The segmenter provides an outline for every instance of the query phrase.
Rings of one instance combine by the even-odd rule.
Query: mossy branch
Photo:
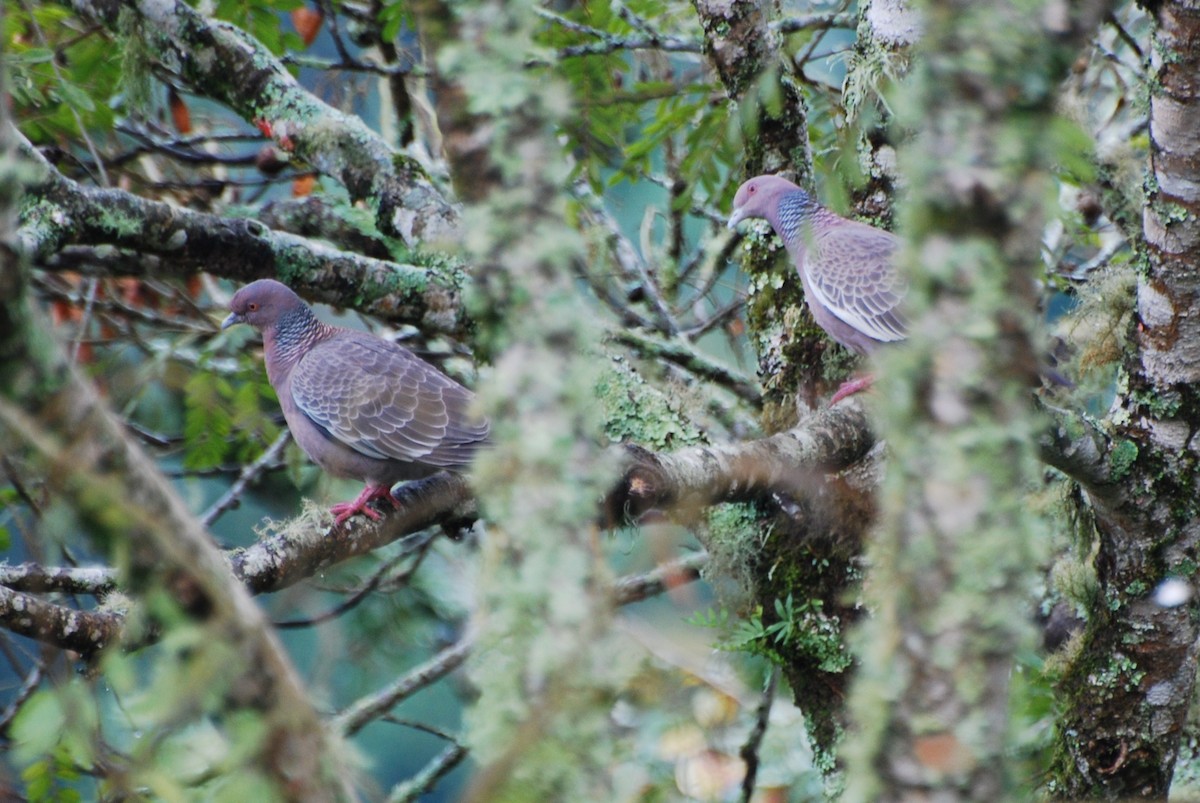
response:
[[[409,246],[454,240],[459,224],[458,211],[439,193],[416,162],[395,151],[357,117],[334,109],[300,86],[285,66],[256,40],[230,24],[212,20],[184,2],[121,2],[117,0],[81,0],[70,4],[76,12],[115,31],[121,28],[122,8],[136,15],[137,28],[158,68],[182,78],[199,94],[224,104],[272,137],[282,149],[342,184],[353,199],[371,205],[381,232],[401,237]]]
[[[465,274],[448,260],[442,268],[402,264],[342,251],[312,240],[271,229],[256,220],[225,217],[184,209],[119,190],[86,187],[61,175],[14,129],[22,153],[31,166],[17,241],[26,259],[49,270],[111,271],[115,275],[187,277],[201,271],[240,282],[267,277],[280,279],[311,299],[339,306],[352,305],[358,310],[395,323],[411,323],[427,330],[455,333],[463,331],[468,321],[461,299]]]

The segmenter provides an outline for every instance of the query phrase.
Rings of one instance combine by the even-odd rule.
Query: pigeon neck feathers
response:
[[[813,219],[826,211],[803,189],[794,189],[780,195],[773,217],[770,221],[787,246],[792,247],[799,244],[798,238],[805,225],[813,223]]]
[[[329,336],[330,327],[320,322],[307,305],[301,304],[282,312],[274,325],[263,332],[268,372],[274,383],[274,376],[286,374],[315,344]]]

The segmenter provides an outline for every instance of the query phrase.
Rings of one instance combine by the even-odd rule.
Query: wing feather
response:
[[[489,425],[470,416],[472,393],[402,347],[363,333],[346,330],[312,348],[291,372],[291,394],[299,409],[332,437],[364,455],[377,459],[415,462],[445,468],[461,468],[469,463],[476,449],[488,437]]]
[[[890,342],[904,339],[908,329],[899,308],[907,290],[906,284],[895,266],[894,258],[901,240],[889,232],[853,221],[840,220],[835,224],[815,228],[807,245],[805,263],[811,289],[821,304],[845,323],[879,341]]]

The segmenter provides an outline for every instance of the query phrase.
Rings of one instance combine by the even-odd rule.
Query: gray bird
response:
[[[262,332],[268,378],[278,397],[290,431],[304,452],[328,474],[362,480],[367,486],[354,501],[332,506],[337,526],[360,511],[376,521],[380,516],[367,505],[375,498],[386,498],[399,507],[390,490],[395,483],[427,476],[441,470],[462,471],[489,436],[489,424],[469,414],[474,394],[401,346],[364,332],[323,324],[292,290],[275,280],[258,280],[240,289],[232,298],[230,314],[220,328],[246,322]]]
[[[730,229],[747,218],[766,218],[783,242],[799,275],[814,320],[837,342],[859,354],[870,354],[883,343],[901,341],[906,335],[906,325],[898,310],[907,288],[893,261],[901,240],[889,232],[842,217],[819,205],[808,193],[783,177],[763,175],[748,180],[738,188],[728,223]],[[870,375],[845,382],[832,397],[831,404],[870,386]]]

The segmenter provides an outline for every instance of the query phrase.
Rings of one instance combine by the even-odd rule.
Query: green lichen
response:
[[[1139,454],[1138,446],[1133,441],[1127,440],[1121,440],[1114,445],[1110,454],[1111,478],[1115,481],[1119,481],[1129,474]]]
[[[615,442],[631,442],[654,451],[664,451],[702,442],[700,433],[684,413],[677,397],[671,398],[646,382],[623,358],[615,357],[601,374],[595,388],[596,396],[603,409],[605,432]]]

